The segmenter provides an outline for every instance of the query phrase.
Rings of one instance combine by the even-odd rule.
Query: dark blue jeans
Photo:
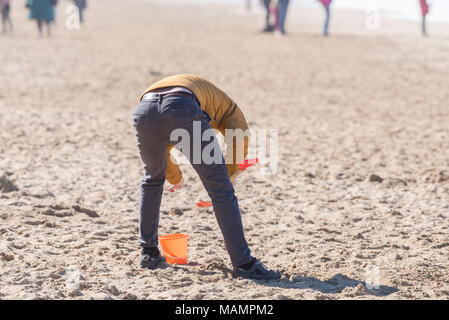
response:
[[[145,174],[141,183],[139,209],[140,213],[139,230],[139,244],[144,247],[156,247],[158,243],[158,231],[160,207],[167,166],[167,147],[171,144],[176,145],[179,141],[170,141],[171,132],[176,129],[185,129],[189,134],[191,153],[182,151],[192,164],[199,176],[212,201],[216,218],[224,238],[225,244],[233,265],[237,266],[247,263],[252,259],[248,245],[245,239],[238,202],[228,175],[227,169],[216,138],[213,135],[209,141],[203,141],[194,136],[194,122],[197,121],[196,126],[201,125],[201,137],[205,130],[211,128],[208,122],[210,118],[200,107],[195,98],[181,95],[165,97],[158,95],[153,99],[147,100],[143,99],[133,113],[133,125],[135,129],[138,147],[144,166]],[[211,143],[216,143],[218,147],[212,150],[220,150],[221,162],[209,164],[204,163],[202,157],[195,156],[194,150],[202,150]]]
[[[290,0],[279,0],[278,5],[277,3],[279,18],[279,25],[281,33],[285,34],[285,23],[288,9],[289,3]]]
[[[323,31],[323,35],[328,36],[328,30],[330,19],[330,4],[329,6],[325,6],[325,10],[326,16]]]
[[[423,36],[427,36],[426,23],[426,15],[423,15],[422,20],[422,32]]]

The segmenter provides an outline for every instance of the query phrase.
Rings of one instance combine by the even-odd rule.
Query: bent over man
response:
[[[211,199],[217,221],[224,238],[226,248],[234,267],[233,276],[268,280],[280,278],[280,272],[269,270],[258,260],[252,257],[244,233],[239,206],[230,177],[239,171],[238,163],[246,158],[248,143],[245,138],[243,155],[239,159],[238,144],[234,144],[233,162],[226,165],[215,135],[210,135],[210,141],[202,141],[205,131],[214,128],[226,135],[226,129],[240,129],[244,131],[248,129],[243,113],[233,100],[209,81],[194,75],[182,74],[166,78],[150,86],[142,95],[140,103],[133,113],[133,125],[135,129],[138,149],[144,165],[145,173],[141,184],[139,210],[140,215],[139,228],[139,243],[142,248],[141,267],[154,269],[163,259],[158,248],[158,235],[159,213],[164,184],[169,191],[180,189],[183,183],[182,173],[177,165],[170,160],[170,149],[179,143],[179,137],[172,141],[173,131],[181,129],[188,134],[190,148],[180,148],[198,174]],[[203,159],[203,151],[209,150],[212,143],[213,158],[220,160],[211,162]]]

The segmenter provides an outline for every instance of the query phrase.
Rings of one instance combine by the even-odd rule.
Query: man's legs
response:
[[[139,150],[142,161],[144,164],[145,174],[142,180],[140,190],[139,213],[139,244],[143,247],[151,248],[158,246],[158,235],[159,213],[167,164],[167,153],[166,155],[167,145],[163,139],[155,135],[157,128],[154,122],[148,124],[147,115],[149,106],[152,102],[148,102],[139,105],[133,115],[133,124],[136,132],[137,146]]]
[[[185,123],[183,128],[189,133],[190,139],[190,155],[186,154],[200,178],[211,199],[218,224],[223,235],[227,251],[230,256],[232,264],[236,267],[246,263],[252,260],[249,248],[244,236],[244,231],[242,223],[240,211],[237,199],[234,193],[234,189],[230,180],[223,156],[215,135],[211,135],[211,139],[203,142],[201,138],[206,130],[213,130],[205,119],[198,121]],[[203,152],[208,145],[208,150],[213,150],[213,152],[206,155],[214,159],[220,159],[219,163],[205,163],[205,158]],[[201,151],[201,155],[194,156],[195,149]],[[195,135],[198,131],[201,133],[200,139]],[[212,143],[214,147],[211,149]],[[220,154],[213,154],[216,152]]]

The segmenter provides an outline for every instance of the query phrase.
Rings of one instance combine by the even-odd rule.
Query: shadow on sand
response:
[[[337,274],[329,279],[322,281],[315,277],[305,276],[297,276],[292,280],[286,278],[282,278],[279,280],[270,281],[258,280],[248,280],[263,286],[276,288],[289,289],[296,289],[300,290],[309,289],[320,292],[324,294],[333,294],[340,293],[345,289],[350,288],[350,290],[346,290],[345,296],[350,297],[354,297],[366,295],[381,297],[387,296],[395,292],[399,291],[399,288],[381,285],[372,288],[363,281],[353,279],[341,274]],[[193,262],[189,262],[186,266],[176,265],[170,266],[171,268],[180,269],[188,273],[201,273],[201,275],[213,275],[222,272],[226,278],[232,278],[232,270],[228,269],[224,264],[218,263],[214,263],[210,265],[204,270],[189,270],[189,267],[196,266],[201,266],[201,264]],[[162,264],[165,266],[158,266],[164,269],[168,267],[168,264]]]
[[[338,274],[327,280],[322,281],[314,277],[297,277],[293,280],[283,278],[283,279],[276,281],[267,281],[253,280],[254,282],[264,286],[288,289],[311,289],[323,293],[327,293],[331,294],[340,293],[347,288],[354,288],[353,292],[348,292],[349,296],[366,295],[370,295],[382,297],[387,296],[399,290],[395,287],[384,286],[382,285],[368,290],[366,283],[363,281],[355,280],[341,274]]]

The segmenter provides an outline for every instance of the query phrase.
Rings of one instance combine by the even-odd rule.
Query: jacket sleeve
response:
[[[173,145],[169,145],[167,149],[167,163],[166,176],[166,180],[171,184],[176,184],[180,182],[182,177],[182,173],[178,165],[173,161],[172,161],[170,153],[172,148],[175,146]]]
[[[244,114],[236,104],[232,111],[224,116],[220,122],[217,128],[220,131],[224,137],[224,141],[226,145],[226,149],[224,150],[225,156],[225,160],[229,175],[231,176],[240,169],[238,164],[246,159],[248,154],[249,136],[248,126]],[[232,144],[232,150],[230,147]]]

